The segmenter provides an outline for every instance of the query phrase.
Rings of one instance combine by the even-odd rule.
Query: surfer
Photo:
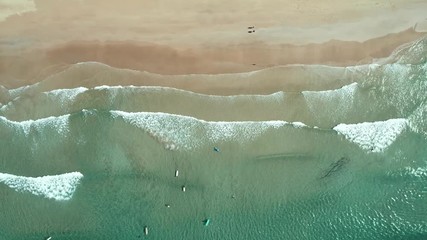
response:
[[[210,222],[210,219],[208,218],[204,220],[203,221],[204,226],[208,226]]]

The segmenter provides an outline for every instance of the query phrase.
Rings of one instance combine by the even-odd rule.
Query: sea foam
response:
[[[74,193],[83,176],[80,172],[72,172],[63,174],[38,177],[32,177],[18,176],[10,174],[4,173],[0,173],[0,181],[8,186],[18,192],[25,192],[33,194],[37,196],[41,196],[49,199],[53,199],[59,201],[70,200]]]
[[[386,121],[371,122],[367,122],[355,124],[340,124],[333,128],[334,130],[343,135],[350,141],[355,143],[364,149],[374,152],[381,152],[391,145],[402,132],[407,128],[408,124],[408,120],[404,119],[391,119]]]
[[[159,142],[165,145],[165,149],[174,150],[178,148],[187,150],[197,148],[208,142],[214,143],[220,141],[226,141],[231,140],[243,142],[250,141],[270,129],[277,129],[285,125],[301,128],[306,126],[300,123],[290,123],[282,121],[243,122],[208,122],[191,117],[162,113],[149,113],[143,112],[135,113],[131,113],[119,111],[111,111],[114,117],[122,117],[124,121],[141,129]]]
[[[157,112],[158,113],[146,112],[137,112],[109,111],[113,118],[121,118],[126,123],[141,129],[161,144],[167,149],[173,150],[178,148],[185,149],[194,149],[204,145],[207,142],[215,143],[221,141],[237,141],[242,143],[251,141],[269,130],[277,129],[285,125],[292,128],[311,128],[300,122],[270,121],[258,121],[214,122],[201,120],[193,117]],[[1,115],[0,118],[8,128],[20,130],[25,136],[29,136],[34,132],[42,132],[48,130],[52,131],[62,137],[66,137],[69,132],[69,122],[70,114],[66,114],[58,117],[49,117],[36,120],[28,120],[19,122],[9,120]],[[82,109],[83,112],[89,111]]]
[[[318,91],[303,91],[302,93],[306,101],[309,108],[313,115],[321,119],[339,118],[339,116],[344,116],[348,114],[352,110],[353,102],[354,104],[355,93],[358,88],[358,83],[351,83],[353,84],[346,85],[341,88],[332,90]],[[325,111],[323,107],[318,106],[327,106],[328,110],[329,111]]]
[[[46,127],[53,129],[58,133],[63,136],[67,134],[69,131],[68,127],[69,125],[69,118],[70,114],[66,114],[58,117],[50,117],[34,120],[28,120],[19,122],[15,121],[8,120],[7,118],[0,116],[0,119],[4,120],[6,123],[18,129],[22,129],[22,130],[26,136],[28,136],[32,130],[38,130],[48,128]]]
[[[48,96],[50,96],[54,98],[54,99],[58,101],[63,105],[74,101],[77,96],[82,93],[88,90],[88,88],[82,87],[77,87],[79,88],[67,89],[58,89],[47,92],[44,93]]]

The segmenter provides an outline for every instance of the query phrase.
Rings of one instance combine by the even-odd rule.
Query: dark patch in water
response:
[[[337,161],[331,164],[329,168],[324,173],[320,178],[321,179],[323,179],[329,177],[335,173],[341,170],[344,166],[345,165],[351,160],[345,157],[342,157]]]
[[[278,154],[272,154],[264,155],[260,155],[255,158],[255,160],[292,160],[299,159],[297,160],[307,159],[311,159],[312,157],[313,156],[302,153],[280,153]]]

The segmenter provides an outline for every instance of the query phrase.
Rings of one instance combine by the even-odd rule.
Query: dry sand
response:
[[[285,64],[321,64],[343,66],[372,62],[376,58],[387,57],[397,46],[421,37],[427,29],[424,9],[427,9],[427,2],[418,0],[368,0],[352,1],[330,0],[278,0],[262,1],[258,0],[216,1],[170,1],[162,0],[156,1],[126,0],[118,1],[92,0],[66,1],[40,0],[30,1],[0,0],[0,7],[0,50],[0,84],[10,89],[40,81],[74,63],[88,61],[98,61],[114,67],[140,70],[163,74],[220,73],[246,72]],[[247,27],[255,25],[256,33],[247,33]]]

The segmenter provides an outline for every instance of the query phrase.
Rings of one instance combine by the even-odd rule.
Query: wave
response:
[[[21,121],[20,122],[9,120],[6,118],[0,116],[0,122],[3,122],[7,125],[16,130],[16,129],[22,132],[24,136],[28,136],[32,132],[43,132],[48,130],[48,129],[61,135],[66,135],[69,131],[68,127],[69,123],[69,118],[70,114],[66,114],[58,117],[50,116],[52,117],[43,118],[35,120],[31,120]]]
[[[211,121],[256,121],[279,120],[290,122],[295,122],[299,121],[325,128],[332,127],[339,123],[344,122],[356,123],[365,120],[375,121],[386,118],[393,118],[403,116],[396,113],[379,109],[374,113],[367,112],[363,113],[363,108],[367,106],[372,108],[379,106],[371,99],[365,100],[360,90],[360,84],[354,82],[339,89],[322,91],[303,91],[302,94],[294,93],[278,92],[268,95],[248,95],[218,96],[201,94],[177,89],[162,87],[120,86],[98,86],[90,89],[82,87],[71,89],[61,89],[21,96],[8,104],[0,108],[0,114],[10,119],[20,121],[30,119],[38,119],[50,116],[58,116],[86,109],[117,110],[128,112],[162,112],[188,116]],[[372,103],[366,105],[366,100]]]
[[[4,86],[0,85],[0,107],[5,103],[9,102],[11,97],[9,95],[9,91]]]
[[[23,94],[32,94],[35,92],[44,92],[56,89],[64,89],[80,87],[92,88],[97,86],[106,85],[113,86],[117,85],[154,86],[172,87],[189,91],[213,95],[222,95],[220,96],[243,94],[270,94],[279,91],[287,91],[291,92],[307,90],[312,90],[314,91],[338,88],[351,83],[345,78],[346,68],[325,66],[321,65],[294,65],[274,67],[251,72],[220,74],[199,74],[177,75],[164,75],[141,71],[115,68],[102,63],[94,62],[84,62],[73,64],[64,70],[54,74],[35,84],[14,89],[9,91],[11,100]],[[321,75],[317,74],[322,71]]]
[[[206,144],[225,141],[232,141],[245,142],[252,141],[257,137],[269,130],[279,129],[284,126],[295,128],[312,128],[300,122],[270,121],[217,122],[196,119],[192,117],[163,113],[137,112],[107,111],[113,120],[122,120],[128,124],[144,131],[151,137],[161,143],[167,149],[173,150],[180,149],[194,149]],[[51,117],[35,120],[30,120],[19,122],[9,120],[3,117],[0,117],[1,122],[8,128],[20,132],[23,136],[28,137],[34,133],[40,134],[41,133],[54,132],[57,137],[66,137],[70,131],[70,117],[82,114],[83,118],[90,113],[101,114],[93,111],[85,109],[72,115],[68,114],[57,117]]]
[[[198,148],[204,143],[208,142],[213,143],[227,141],[238,141],[242,143],[253,140],[258,136],[270,129],[277,129],[286,125],[295,126],[299,128],[307,125],[299,123],[289,123],[282,121],[248,122],[209,122],[189,117],[159,113],[129,113],[118,111],[112,111],[113,116],[123,118],[125,122],[144,130],[151,136],[160,142],[164,144],[167,149],[174,150],[178,148],[182,148],[188,150]]]
[[[380,64],[392,63],[409,64],[416,64],[414,65],[425,63],[427,60],[427,37],[423,37],[412,42],[407,43],[399,47],[395,50],[392,53],[389,57],[382,59],[377,62]]]
[[[245,94],[269,94],[279,91],[293,92],[298,91],[319,91],[339,88],[352,83],[365,77],[363,71],[369,70],[369,64],[356,66],[342,67],[336,67],[321,65],[289,65],[267,68],[250,72],[217,74],[162,75],[143,71],[115,68],[99,62],[83,62],[70,65],[62,71],[53,74],[33,85],[20,87],[9,91],[10,96],[6,99],[14,99],[20,94],[27,93],[49,91],[55,89],[83,87],[90,88],[101,85],[126,85],[149,86],[160,86],[177,88],[195,92],[222,95]],[[427,37],[423,37],[417,40],[404,45],[394,51],[390,57],[378,60],[370,65],[403,64],[419,65],[426,62],[427,44]],[[4,104],[5,99],[0,99],[0,103]]]
[[[111,119],[124,121],[128,125],[133,126],[141,130],[161,144],[168,150],[187,150],[196,149],[206,145],[226,141],[236,141],[241,143],[245,143],[253,141],[258,137],[271,130],[280,131],[283,127],[297,129],[301,128],[319,131],[329,130],[316,127],[312,127],[300,122],[272,121],[257,121],[225,122],[205,121],[192,117],[163,113],[159,112],[155,113],[145,112],[126,112],[113,110],[107,112]],[[382,152],[395,141],[400,134],[407,128],[409,123],[407,119],[392,119],[385,121],[369,122],[354,124],[340,124],[331,129],[343,135],[351,142],[355,143],[363,149],[374,152]],[[0,118],[9,128],[18,129],[27,137],[32,132],[53,132],[58,136],[66,137],[70,131],[69,124],[71,115],[67,114],[59,117],[50,117],[37,120],[31,120],[19,122],[7,120],[4,116]],[[82,110],[83,116],[91,112],[99,115],[96,111]]]
[[[0,181],[8,186],[18,192],[30,193],[34,195],[56,200],[59,201],[63,201],[70,200],[73,196],[73,195],[83,176],[80,172],[72,172],[58,175],[51,175],[39,177],[32,177],[18,176],[10,174],[4,173],[0,173]]]
[[[355,143],[364,149],[373,152],[382,152],[393,143],[402,132],[406,129],[408,125],[408,121],[405,119],[391,119],[389,120],[370,123],[366,122],[357,124],[340,124],[333,128],[334,130],[343,135],[350,141]]]
[[[78,87],[80,88],[68,89],[69,90],[59,89],[53,90],[49,92],[45,93],[49,96],[51,96],[62,105],[65,104],[72,102],[73,102],[78,95],[88,90],[89,89],[82,87]]]
[[[296,128],[309,128],[305,124],[298,122],[290,123],[282,121],[260,121],[256,122],[252,121],[240,122],[213,122],[201,120],[192,117],[163,113],[159,113],[140,112],[132,113],[120,111],[107,111],[109,118],[123,121],[128,124],[142,130],[163,145],[167,149],[173,150],[178,149],[194,149],[201,146],[201,142],[210,143],[233,140],[241,142],[250,141],[270,129],[277,129],[286,125]],[[34,133],[40,134],[41,133],[54,132],[57,137],[66,137],[70,131],[70,118],[82,114],[84,118],[92,113],[101,116],[100,112],[85,109],[77,113],[71,115],[69,114],[57,117],[51,117],[34,120],[30,120],[19,122],[9,120],[1,116],[0,121],[6,128],[18,131],[27,138]]]
[[[92,109],[115,110],[130,112],[162,112],[182,115],[193,116],[200,119],[211,120],[237,121],[250,120],[266,120],[281,119],[285,118],[290,109],[286,112],[282,112],[283,104],[288,103],[287,96],[284,92],[279,92],[269,95],[246,95],[224,96],[216,96],[200,94],[182,90],[164,87],[112,86],[99,86],[90,89],[81,87],[73,89],[61,89],[22,96],[7,104],[0,108],[0,115],[12,120],[21,121],[29,119],[38,119],[50,116],[58,116],[79,111],[83,109]],[[238,113],[238,111],[249,107],[248,111]],[[289,108],[293,108],[297,109],[289,104]]]
[[[1,115],[14,120],[38,119],[50,116],[57,116],[86,109],[116,110],[128,112],[163,112],[189,116],[212,121],[252,121],[281,120],[291,122],[299,121],[324,128],[333,127],[340,123],[349,123],[372,122],[385,119],[404,118],[410,120],[414,130],[423,133],[426,125],[422,120],[424,110],[419,108],[427,101],[426,90],[427,62],[422,62],[423,56],[414,53],[425,52],[426,37],[397,51],[400,54],[415,54],[420,64],[410,64],[391,60],[383,64],[379,63],[347,67],[332,67],[316,65],[310,66],[298,65],[270,68],[246,73],[220,74],[163,75],[124,69],[116,69],[101,63],[89,62],[72,65],[67,69],[52,76],[37,84],[7,91],[3,96],[9,100],[3,100],[5,104],[0,110]],[[112,87],[123,85],[126,87]]]
[[[303,91],[302,94],[307,103],[307,105],[314,118],[318,119],[322,122],[327,119],[334,119],[333,121],[341,121],[352,112],[354,111],[354,101],[357,89],[358,89],[358,83],[353,83],[343,87],[339,89],[334,90],[318,91]],[[328,110],[324,111],[326,106]],[[324,107],[318,107],[323,105]]]
[[[423,102],[415,109],[408,119],[409,119],[410,123],[411,130],[418,133],[422,134],[427,137],[427,103]]]
[[[131,70],[115,69],[103,64],[92,62],[77,64],[37,84],[13,90],[0,90],[8,93],[3,95],[12,100],[0,108],[0,124],[9,125],[26,136],[31,133],[43,133],[46,129],[50,133],[63,136],[69,135],[69,116],[93,109],[110,114],[109,117],[118,118],[133,126],[141,129],[160,142],[168,149],[193,149],[200,146],[196,138],[202,134],[212,137],[204,140],[211,143],[220,139],[236,139],[240,137],[242,141],[250,141],[268,131],[284,127],[311,129],[318,125],[320,130],[333,129],[365,150],[376,152],[381,152],[391,145],[407,126],[416,133],[427,134],[426,114],[427,90],[427,63],[412,64],[400,63],[373,64],[343,68],[337,67],[296,65],[292,66],[271,68],[247,73],[210,75],[202,74],[168,76]],[[254,82],[266,85],[273,84],[270,89],[281,88],[285,90],[268,95],[259,95],[251,94],[226,96],[204,94],[170,87],[152,86],[141,86],[141,78],[153,85],[167,81],[173,85],[177,81],[187,85],[196,90],[200,87],[218,87],[236,89],[242,86],[250,86]],[[423,52],[426,44],[424,39],[405,47],[399,53]],[[138,83],[137,86],[109,86],[110,83]]]
[[[402,64],[409,64],[418,65],[426,62],[427,42],[426,36],[398,48],[390,57],[379,60],[372,64],[344,67],[337,67],[322,65],[289,65],[267,68],[250,72],[219,74],[162,75],[143,71],[115,68],[100,62],[84,62],[72,64],[64,70],[54,74],[31,86],[23,92],[32,92],[36,87],[38,91],[49,91],[55,89],[83,87],[91,88],[96,86],[109,85],[163,86],[177,88],[195,92],[222,95],[245,94],[263,94],[284,91],[292,92],[299,91],[319,91],[331,89],[336,89],[355,82],[354,79],[361,79],[365,77],[363,71],[368,71],[370,65]],[[28,86],[24,86],[15,90],[11,97],[12,99],[22,90]]]

